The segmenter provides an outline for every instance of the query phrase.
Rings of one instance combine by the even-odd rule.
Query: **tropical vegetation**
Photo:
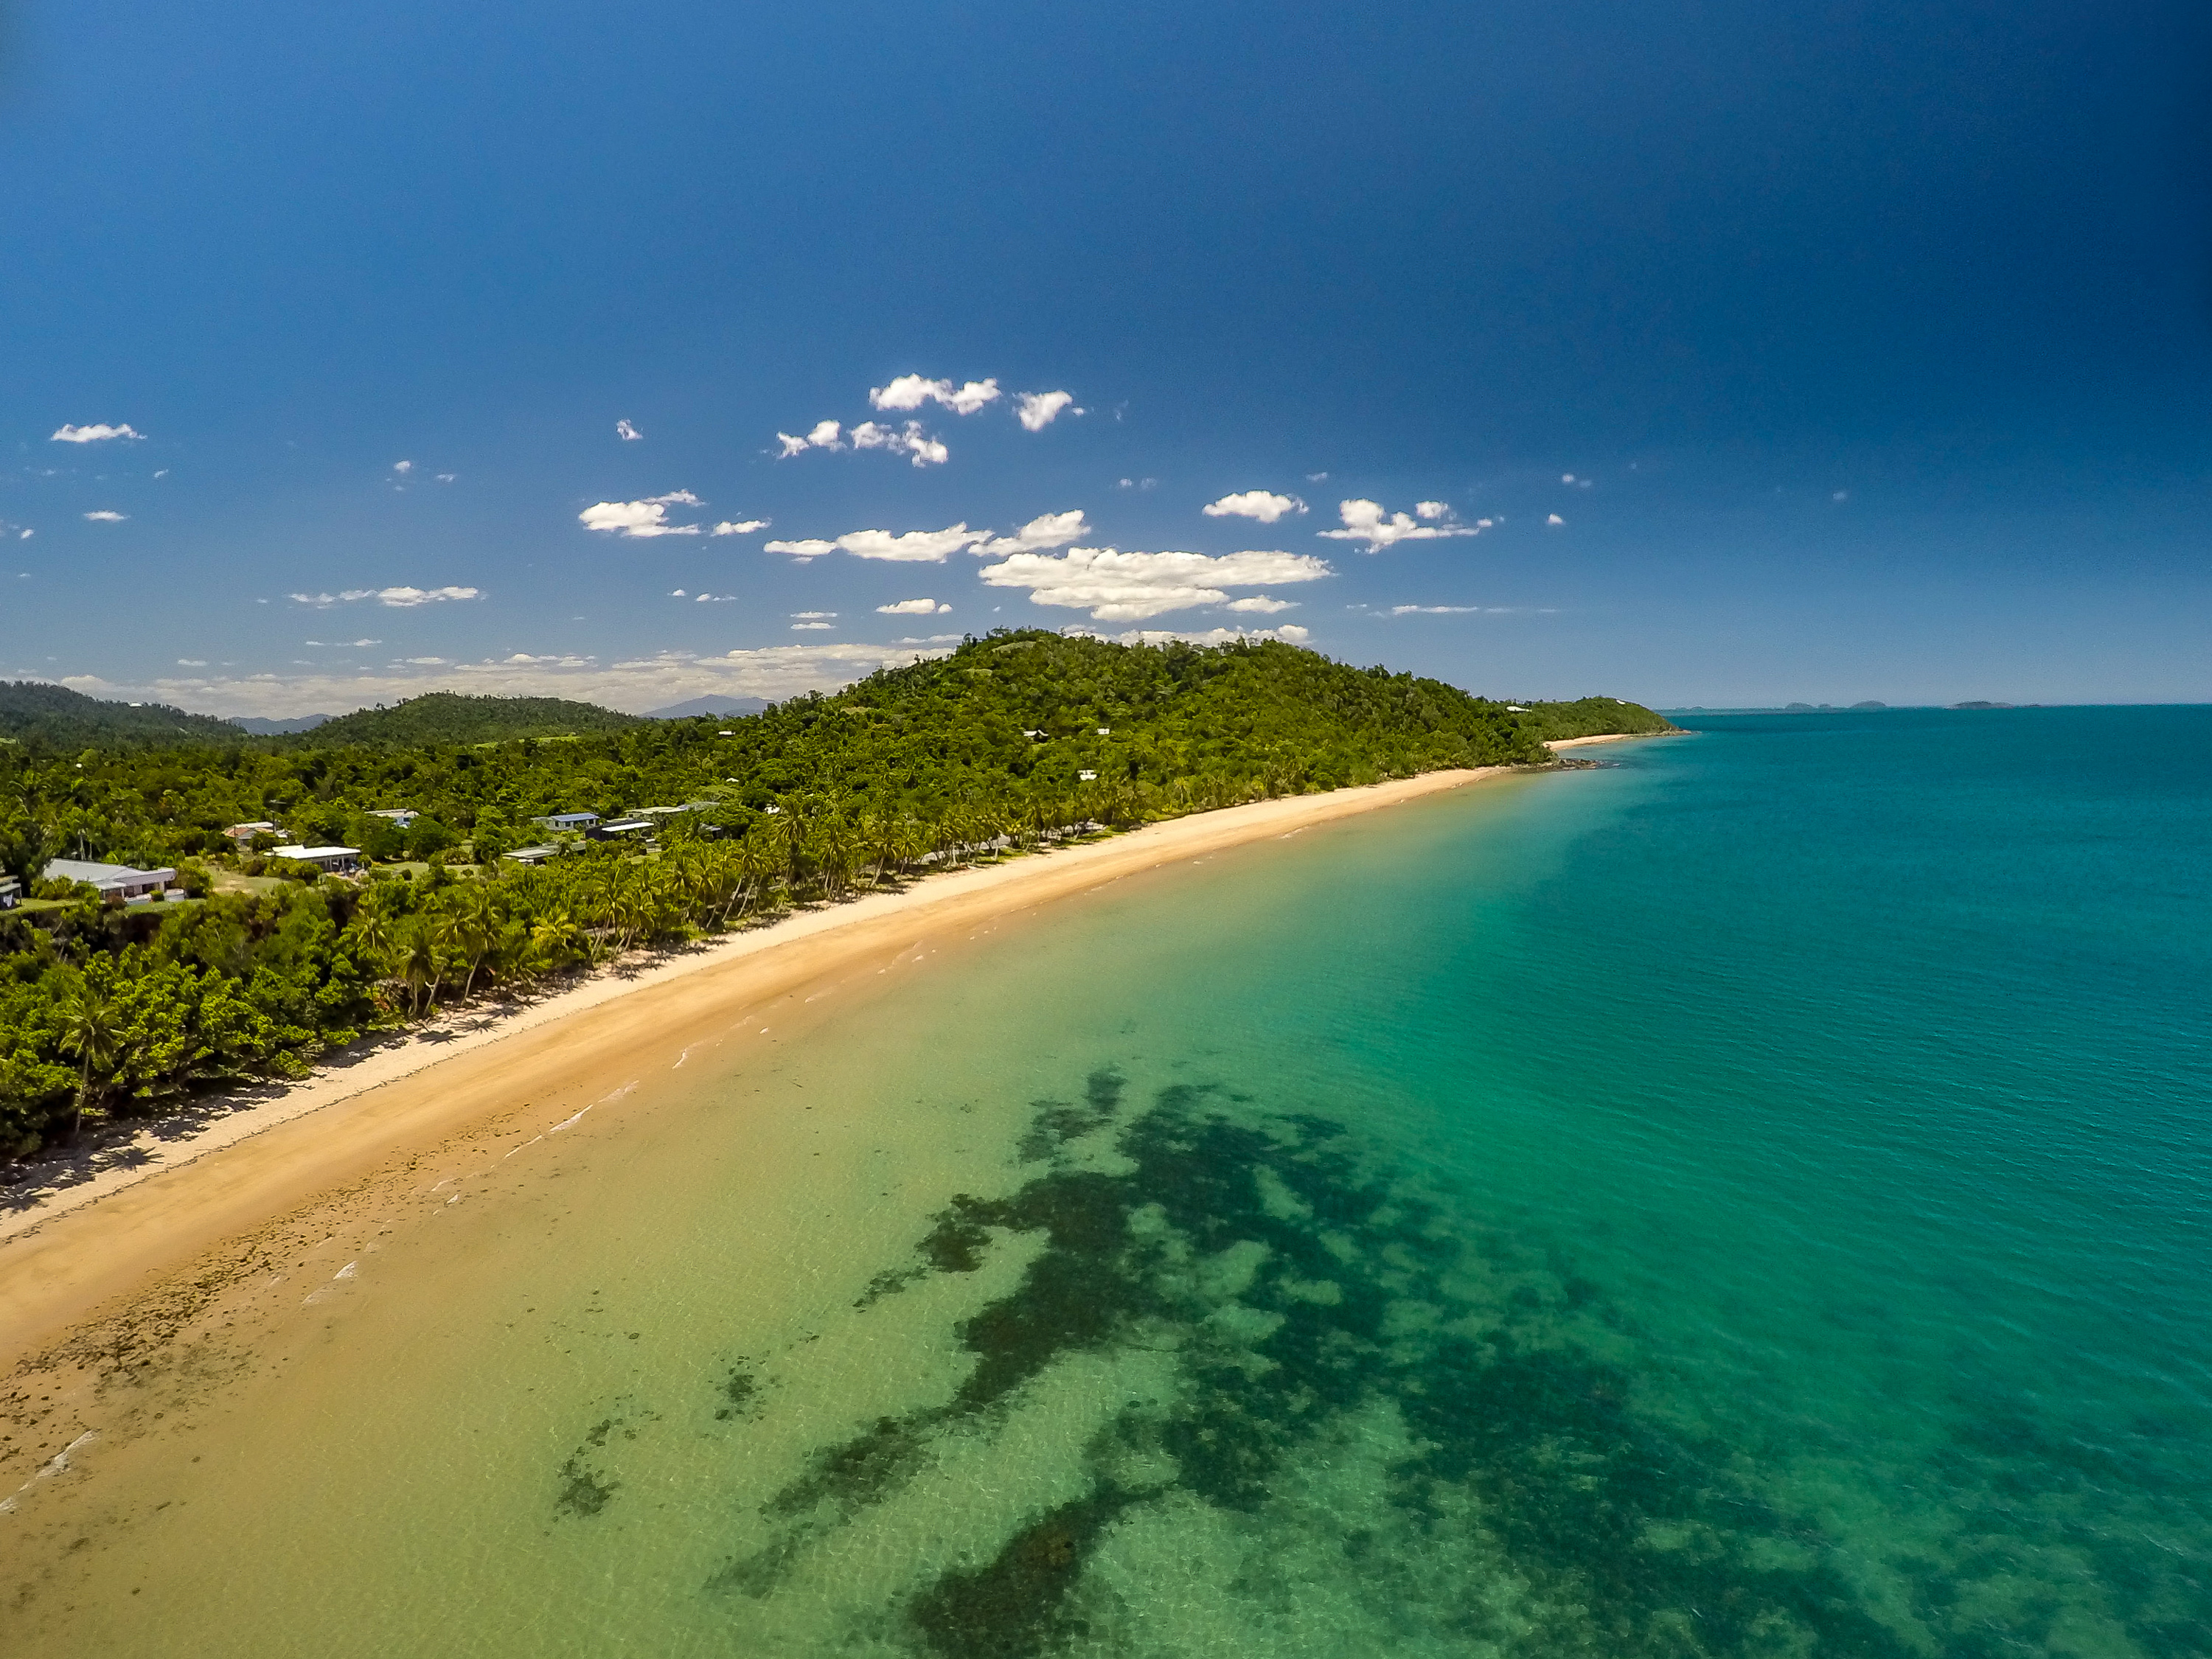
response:
[[[1036,631],[972,638],[948,657],[878,673],[836,695],[799,696],[756,716],[622,724],[577,738],[358,747],[303,738],[155,749],[120,745],[65,753],[0,745],[0,864],[47,896],[0,916],[0,1154],[22,1154],[75,1131],[88,1116],[156,1113],[192,1090],[250,1077],[299,1075],[318,1053],[488,994],[503,996],[637,950],[667,947],[941,869],[1193,811],[1457,766],[1544,762],[1548,738],[1668,729],[1650,710],[1608,698],[1511,706],[1407,674],[1353,668],[1279,642],[1134,647]],[[37,880],[55,855],[179,868],[193,900],[124,908],[103,904],[91,888]],[[335,878],[266,854],[276,836],[224,833],[259,821],[303,842],[361,848],[372,862],[360,878]],[[655,830],[641,843],[557,836],[539,819],[577,811],[646,813]],[[505,856],[532,843],[556,850],[535,864]]]

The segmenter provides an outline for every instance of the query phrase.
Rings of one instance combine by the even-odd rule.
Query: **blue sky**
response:
[[[1614,694],[1659,703],[2211,699],[2212,20],[2201,7],[1969,3],[1290,5],[428,6],[80,4],[17,5],[0,43],[0,672],[226,714],[326,712],[436,687],[577,696],[639,710],[710,692],[783,696],[997,624],[1210,633],[1261,629],[1504,696]]]

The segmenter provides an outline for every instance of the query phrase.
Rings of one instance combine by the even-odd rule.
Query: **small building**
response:
[[[291,846],[271,848],[271,856],[315,865],[327,873],[352,874],[360,869],[360,849],[343,847],[315,847]]]
[[[635,817],[595,825],[586,831],[590,839],[597,840],[647,838],[659,826],[653,819],[641,817]]]
[[[222,833],[235,842],[242,843],[251,841],[254,836],[264,833],[281,839],[283,832],[273,823],[269,821],[257,821],[234,824],[225,829]]]
[[[366,815],[390,820],[397,828],[404,831],[421,814],[416,809],[376,809],[370,811]]]
[[[13,909],[21,902],[22,889],[19,879],[11,876],[0,876],[0,910]]]
[[[636,808],[625,816],[631,817],[645,817],[663,818],[714,810],[723,806],[722,801],[708,799],[698,799],[687,801],[679,805]]]
[[[1085,769],[1079,771],[1078,777],[1079,781],[1096,781],[1097,774],[1095,770]]]
[[[45,879],[90,884],[110,902],[126,903],[146,902],[161,894],[176,878],[175,870],[166,867],[152,870],[98,862],[55,859],[48,863],[43,872]]]
[[[532,820],[556,831],[587,832],[600,823],[600,815],[590,811],[555,814]]]
[[[537,866],[558,854],[560,848],[549,845],[539,845],[515,848],[504,854],[504,859],[528,866]]]

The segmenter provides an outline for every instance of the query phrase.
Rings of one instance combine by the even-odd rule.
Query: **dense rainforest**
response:
[[[1143,647],[1022,630],[970,640],[947,657],[879,672],[835,695],[805,695],[750,716],[643,722],[610,714],[605,729],[553,738],[399,742],[394,732],[450,730],[480,699],[422,699],[290,737],[161,748],[0,744],[0,864],[40,896],[0,918],[0,1156],[25,1154],[94,1115],[152,1113],[188,1090],[249,1076],[298,1074],[317,1052],[487,992],[502,993],[641,947],[663,946],[968,860],[1272,795],[1323,790],[1449,767],[1546,761],[1551,738],[1670,728],[1650,710],[1611,698],[1510,706],[1407,674],[1353,668],[1277,641]],[[117,908],[88,889],[38,879],[55,856],[179,868],[192,900]],[[376,862],[354,880],[263,857],[274,836],[234,842],[226,828],[262,820],[301,842],[360,847]],[[554,837],[535,820],[556,812],[651,809],[658,832],[643,845]],[[528,867],[502,855],[551,838],[562,854]]]

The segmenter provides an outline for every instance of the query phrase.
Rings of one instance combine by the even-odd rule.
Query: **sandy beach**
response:
[[[1153,867],[1510,774],[1514,768],[1480,768],[1262,802],[1158,823],[1122,836],[955,872],[817,910],[647,963],[616,966],[507,1013],[471,1008],[367,1052],[319,1068],[309,1079],[209,1106],[187,1121],[156,1122],[55,1179],[19,1186],[0,1218],[0,1366],[42,1350],[72,1327],[150,1291],[202,1253],[374,1173],[562,1091],[579,1077],[622,1070],[637,1042],[709,1014],[731,1017],[904,951],[934,932],[962,929]],[[1562,750],[1621,739],[1601,736],[1559,741]]]
[[[0,1364],[14,1365],[80,1323],[151,1291],[210,1249],[532,1103],[564,1094],[580,1079],[623,1070],[628,1048],[709,1013],[726,1018],[905,951],[932,933],[961,929],[1157,866],[1510,774],[1510,768],[1443,772],[1360,788],[1272,800],[1164,822],[1114,838],[953,873],[814,911],[642,966],[610,969],[503,1017],[470,1012],[203,1120],[182,1136],[157,1125],[70,1184],[12,1194],[17,1207],[0,1220]]]

